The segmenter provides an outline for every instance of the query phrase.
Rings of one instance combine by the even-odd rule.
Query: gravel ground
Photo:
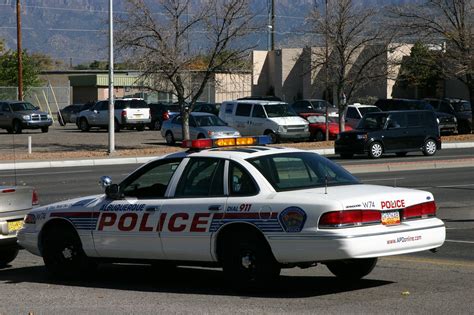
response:
[[[108,132],[104,130],[94,130],[90,132],[80,132],[75,125],[69,124],[63,127],[54,124],[48,133],[42,133],[38,130],[24,130],[22,134],[16,135],[8,134],[5,130],[0,130],[0,157],[1,161],[25,160],[56,160],[86,158],[115,157],[120,156],[127,157],[150,156],[161,155],[182,150],[179,146],[167,146],[160,132],[148,130],[141,132],[134,130],[123,130],[115,134],[115,151],[111,156],[108,152]],[[283,143],[279,145],[308,149],[333,148],[334,141],[322,142]],[[442,142],[457,142],[474,141],[474,134],[464,135],[443,136]],[[32,148],[32,153],[28,155],[28,140],[31,136]]]

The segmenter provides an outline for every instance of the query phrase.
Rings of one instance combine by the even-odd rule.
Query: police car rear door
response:
[[[189,260],[212,261],[211,248],[212,223],[214,218],[222,216],[226,206],[226,197],[224,191],[224,178],[225,160],[216,158],[196,157],[189,159],[179,180],[176,185],[173,197],[165,200],[162,207],[161,214],[164,223],[160,232],[163,249],[166,259],[177,260]]]
[[[119,200],[107,200],[100,206],[98,223],[93,233],[94,242],[97,253],[102,257],[153,259],[163,259],[163,253],[159,234],[161,227],[160,212],[170,182],[181,162],[182,158],[169,158],[155,161],[139,169],[124,180],[120,185],[124,198]]]

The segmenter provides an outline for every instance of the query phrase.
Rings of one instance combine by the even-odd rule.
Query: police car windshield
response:
[[[360,121],[356,129],[369,130],[380,130],[384,128],[387,118],[387,114],[375,113],[370,113],[366,115],[360,120]]]
[[[298,190],[318,187],[342,185],[359,184],[358,180],[344,169],[331,161],[314,153],[306,152],[297,152],[293,153],[285,153],[269,155],[248,159],[247,161],[257,168],[260,172],[270,183],[276,191]]]
[[[279,117],[298,116],[291,106],[286,103],[282,103],[280,104],[264,105],[265,110],[269,118]]]

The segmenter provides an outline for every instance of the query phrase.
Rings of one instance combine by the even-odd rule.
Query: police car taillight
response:
[[[319,228],[341,228],[364,225],[371,224],[376,224],[381,223],[381,212],[377,210],[345,210],[343,211],[335,211],[324,213],[321,217],[319,221]]]
[[[407,207],[406,208],[402,210],[402,220],[416,219],[432,217],[436,216],[436,205],[434,201],[430,201],[432,202],[428,202],[415,205]]]
[[[184,140],[182,143],[182,147],[192,149],[201,149],[221,147],[238,146],[261,145],[271,144],[271,138],[267,136],[258,136],[256,137],[244,137],[230,138],[210,139]]]

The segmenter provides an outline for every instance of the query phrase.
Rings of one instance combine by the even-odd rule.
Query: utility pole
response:
[[[328,28],[328,0],[325,0],[325,30],[324,34],[325,38],[325,99],[326,97],[325,104],[325,125],[326,129],[325,138],[326,141],[329,141],[329,134],[328,107],[328,103],[329,85],[328,62],[329,57],[328,36],[329,35]]]
[[[275,12],[274,10],[275,4],[274,0],[268,0],[267,4],[268,8],[268,22],[267,27],[268,37],[267,35],[268,41],[267,46],[267,50],[272,51],[275,49],[274,37],[275,31],[274,33],[275,23]]]
[[[114,101],[114,66],[113,43],[113,0],[109,0],[109,74],[109,101],[108,105],[109,113],[109,128],[108,133],[109,147],[108,152],[111,156],[115,151],[115,124]]]
[[[18,71],[18,100],[22,101],[23,99],[23,86],[22,71],[23,73],[22,66],[22,50],[21,29],[21,9],[20,0],[17,0],[16,8],[17,14],[17,59],[18,67],[17,65]]]

